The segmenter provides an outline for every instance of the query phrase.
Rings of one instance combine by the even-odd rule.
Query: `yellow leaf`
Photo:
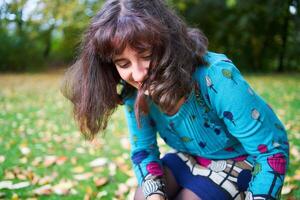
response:
[[[80,166],[77,166],[73,168],[72,171],[72,172],[76,173],[80,173],[84,172],[84,167]]]

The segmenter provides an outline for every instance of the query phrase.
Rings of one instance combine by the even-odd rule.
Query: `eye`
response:
[[[129,67],[129,63],[122,64],[124,63],[120,64],[117,63],[116,65],[120,68],[125,69]]]
[[[152,53],[148,53],[150,52],[146,53],[140,57],[146,60],[151,60],[152,56]]]

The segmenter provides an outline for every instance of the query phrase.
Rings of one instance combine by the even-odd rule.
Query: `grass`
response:
[[[130,167],[129,150],[127,136],[127,129],[122,108],[118,109],[114,114],[103,137],[99,136],[96,144],[85,141],[76,128],[72,118],[70,105],[59,92],[59,83],[61,79],[61,73],[45,73],[41,74],[10,74],[0,75],[0,157],[0,181],[10,180],[14,183],[30,181],[30,186],[19,189],[0,189],[0,199],[83,199],[130,199],[136,185],[135,178]],[[299,154],[300,148],[300,87],[300,74],[294,74],[272,75],[249,75],[245,77],[252,86],[273,108],[286,126],[291,144],[291,159],[287,177],[285,183],[285,194],[282,199],[300,199],[300,170]],[[61,195],[53,190],[47,195],[37,195],[32,191],[47,184],[53,187],[64,189],[69,182],[71,186],[62,191],[67,194]],[[88,164],[96,158],[107,158],[107,162],[102,166],[95,168]],[[47,164],[47,156],[55,156],[65,161],[59,163]],[[96,186],[95,180],[105,177],[109,178],[105,185]],[[82,180],[76,180],[76,175],[85,175],[91,173]],[[287,190],[293,188],[291,192]]]

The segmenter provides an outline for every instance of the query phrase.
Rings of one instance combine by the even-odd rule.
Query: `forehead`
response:
[[[128,46],[126,46],[124,50],[120,53],[113,55],[113,58],[129,57],[133,56],[137,56],[141,54],[150,52],[151,50],[151,48],[146,49],[142,48],[144,49],[136,49],[132,47]]]

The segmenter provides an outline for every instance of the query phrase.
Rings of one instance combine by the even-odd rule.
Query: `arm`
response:
[[[227,60],[220,60],[208,68],[205,76],[208,93],[212,107],[216,112],[219,117],[223,120],[229,132],[240,141],[247,153],[251,155],[255,158],[255,165],[251,182],[249,184],[248,193],[249,199],[279,199],[280,194],[284,179],[288,162],[288,143],[285,129],[270,107],[266,104],[262,98],[255,94],[255,93],[244,79],[236,67]]]
[[[125,101],[125,112],[129,130],[130,135],[131,151],[131,158],[135,174],[138,180],[139,185],[142,189],[145,197],[148,199],[164,199],[165,193],[165,188],[163,178],[163,170],[161,161],[159,158],[160,153],[158,149],[156,138],[156,130],[154,122],[149,115],[140,115],[141,128],[138,128],[136,119],[133,108],[134,102],[134,98]]]

